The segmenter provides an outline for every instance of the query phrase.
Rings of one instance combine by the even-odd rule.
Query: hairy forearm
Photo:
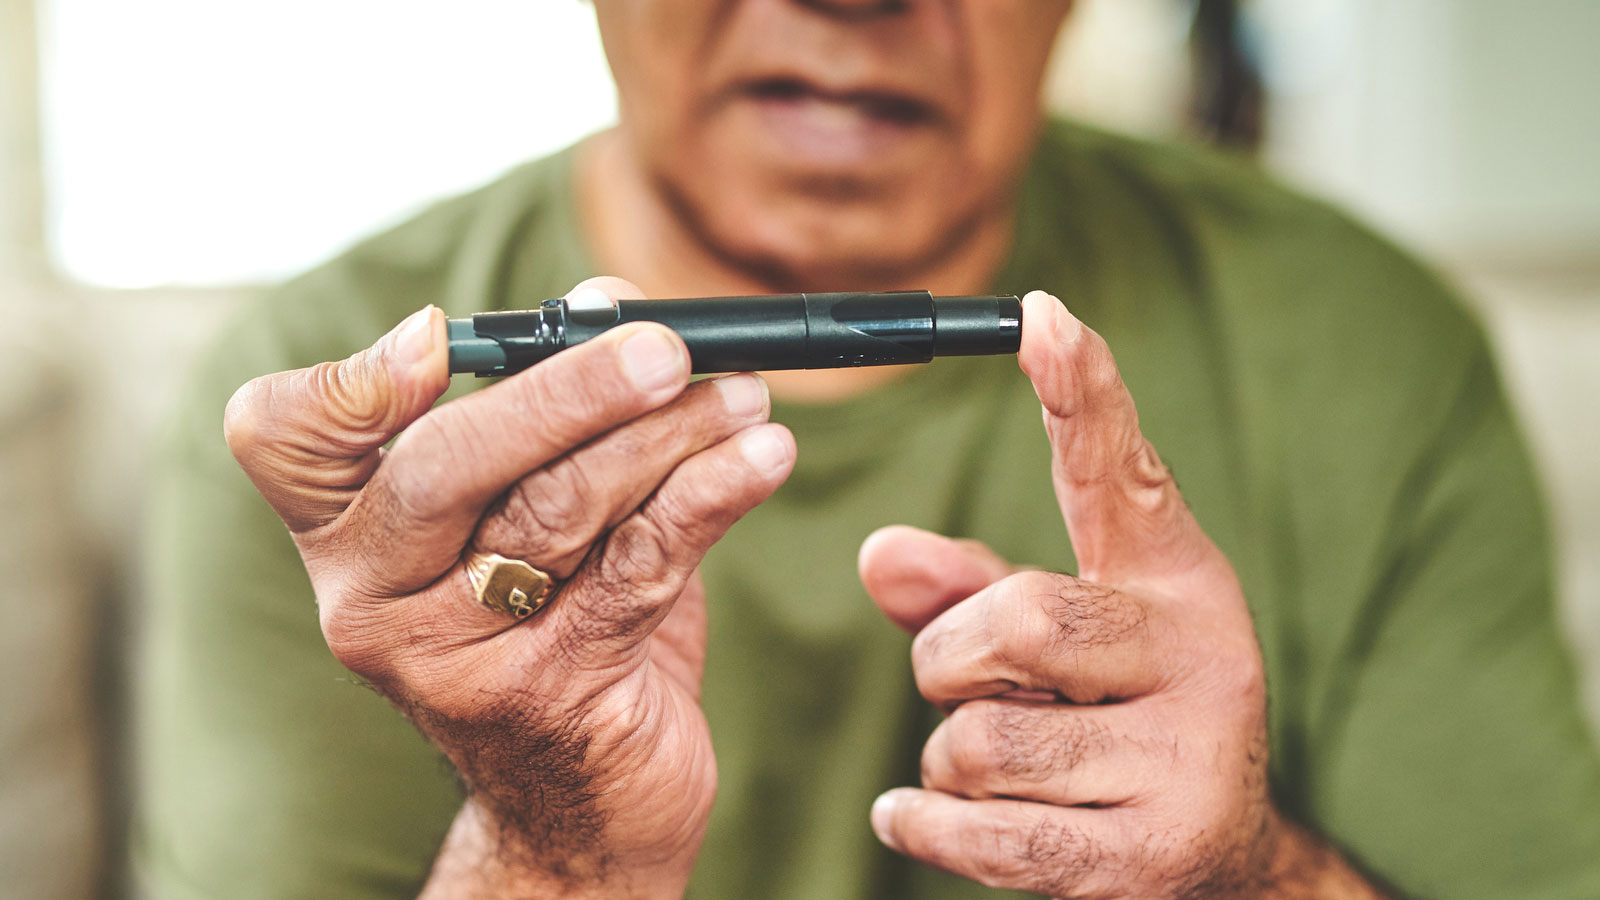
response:
[[[471,800],[458,813],[434,863],[419,900],[519,900],[523,898],[549,900],[679,900],[686,885],[674,878],[642,879],[603,864],[603,860],[568,857],[552,861],[537,848],[526,846]]]

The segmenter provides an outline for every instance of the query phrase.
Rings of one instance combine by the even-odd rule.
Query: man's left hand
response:
[[[896,788],[873,805],[872,825],[888,847],[990,886],[1062,897],[1369,897],[1377,895],[1331,850],[1277,813],[1267,789],[1266,682],[1252,620],[1234,570],[1188,510],[1171,475],[1139,430],[1135,408],[1105,342],[1044,293],[1026,297],[1020,364],[1038,392],[1053,453],[1053,483],[1080,568],[1079,576],[1016,570],[982,546],[898,526],[877,532],[861,548],[862,580],[885,614],[916,635],[911,658],[921,694],[949,715],[925,744],[921,789]]]

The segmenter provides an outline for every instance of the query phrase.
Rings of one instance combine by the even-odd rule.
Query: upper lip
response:
[[[856,105],[877,116],[909,123],[929,121],[944,117],[943,109],[923,93],[885,82],[875,82],[842,84],[792,71],[782,71],[744,79],[736,85],[741,93],[777,98],[810,96],[837,103]]]

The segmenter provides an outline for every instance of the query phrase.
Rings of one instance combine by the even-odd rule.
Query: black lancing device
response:
[[[735,297],[616,301],[615,307],[571,309],[564,299],[546,300],[535,310],[489,312],[447,321],[450,373],[472,372],[481,377],[510,375],[625,322],[646,321],[664,324],[679,334],[687,345],[694,373],[830,368],[925,363],[935,357],[1016,353],[1021,343],[1021,304],[1016,296],[934,297],[926,291],[785,294]]]

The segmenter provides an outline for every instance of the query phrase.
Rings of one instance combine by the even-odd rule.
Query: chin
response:
[[[844,178],[787,179],[775,186],[771,180],[720,179],[673,192],[681,215],[694,226],[703,241],[725,259],[778,290],[878,289],[917,288],[905,280],[926,271],[966,237],[978,215],[976,205],[951,204],[952,195],[935,181],[892,185]]]

